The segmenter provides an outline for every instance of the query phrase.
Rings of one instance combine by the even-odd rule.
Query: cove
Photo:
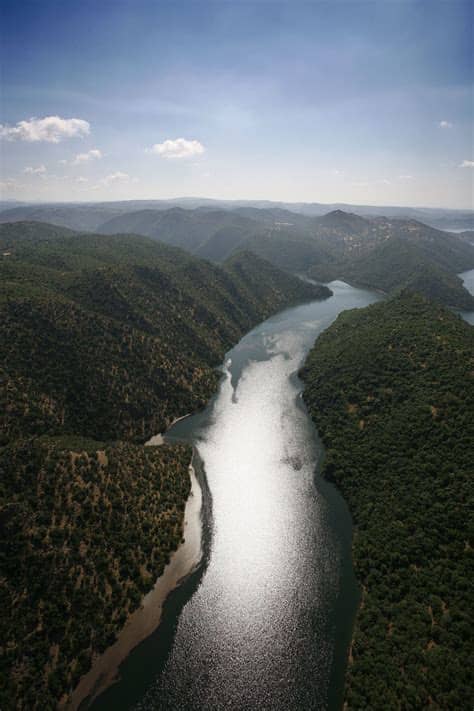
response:
[[[335,294],[326,301],[316,301],[285,310],[251,330],[226,356],[219,391],[204,411],[176,423],[166,434],[167,440],[184,440],[195,445],[195,469],[203,494],[202,523],[203,558],[200,567],[166,599],[159,628],[130,654],[120,668],[120,680],[99,696],[91,707],[99,711],[129,709],[148,711],[155,709],[340,709],[347,654],[359,595],[351,564],[351,520],[346,506],[336,489],[318,476],[318,464],[324,451],[301,398],[302,384],[296,375],[316,337],[326,329],[342,310],[364,307],[381,297],[338,281],[329,285]]]

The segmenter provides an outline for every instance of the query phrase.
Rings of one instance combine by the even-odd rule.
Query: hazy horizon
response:
[[[425,2],[414,0],[387,2],[229,2],[155,3],[145,0],[71,4],[52,1],[14,3],[9,0],[2,4],[2,98],[0,134],[2,198],[30,202],[99,202],[121,200],[175,199],[191,194],[210,199],[417,207],[471,210],[474,167],[472,99],[472,4],[464,0]]]
[[[148,203],[153,202],[161,203],[186,201],[200,202],[233,203],[240,204],[261,203],[275,205],[283,205],[286,210],[291,211],[291,206],[318,205],[331,209],[335,209],[339,206],[350,208],[381,208],[419,210],[462,212],[474,212],[474,207],[448,207],[441,205],[431,206],[418,204],[414,205],[400,204],[351,203],[340,201],[331,202],[288,200],[274,200],[263,198],[259,199],[245,198],[226,198],[198,195],[179,195],[170,197],[119,198],[102,199],[79,199],[45,200],[40,199],[22,200],[11,198],[0,198],[1,203],[32,205],[86,205],[131,202],[135,203],[142,202]],[[194,209],[194,205],[188,209]]]

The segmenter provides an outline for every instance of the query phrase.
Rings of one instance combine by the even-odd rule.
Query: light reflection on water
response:
[[[321,448],[301,400],[301,384],[295,376],[315,338],[343,309],[364,306],[379,297],[337,282],[332,285],[334,297],[287,310],[251,331],[229,354],[218,395],[204,413],[175,424],[170,434],[194,441],[202,458],[212,498],[213,525],[210,557],[200,585],[182,609],[168,659],[160,675],[142,694],[134,709],[144,711],[155,709],[324,709],[332,706],[340,691],[342,667],[357,599],[350,566],[350,522],[344,503],[330,486],[313,478]],[[133,685],[133,663],[122,682]]]

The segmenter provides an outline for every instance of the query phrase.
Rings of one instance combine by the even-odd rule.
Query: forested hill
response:
[[[3,574],[0,580],[0,707],[4,710],[52,709],[64,700],[90,666],[93,655],[105,651],[159,575],[183,537],[184,506],[190,490],[190,448],[181,446],[142,447],[141,443],[179,417],[203,405],[215,389],[219,377],[214,368],[245,331],[274,312],[299,301],[330,296],[329,289],[308,285],[250,254],[236,255],[229,264],[219,267],[143,237],[85,235],[45,224],[18,223],[0,226],[0,566]]]
[[[213,210],[175,208],[163,211],[148,209],[116,217],[100,227],[103,232],[133,231],[180,246],[197,255],[220,262],[236,250],[249,249],[282,269],[307,275],[325,282],[339,278],[388,292],[410,286],[445,305],[468,310],[474,309],[474,301],[455,274],[474,267],[474,247],[465,239],[433,228],[414,219],[367,218],[337,209],[317,218],[296,214],[287,210],[263,209]]]
[[[237,255],[226,265],[218,267],[177,250],[137,236],[113,236],[79,235],[61,228],[31,223],[0,226],[0,353],[3,441],[22,434],[71,433],[103,439],[124,438],[140,441],[165,428],[171,420],[202,405],[214,389],[217,377],[214,369],[228,348],[254,325],[279,309],[302,300],[329,296],[329,289],[308,285],[248,253]]]
[[[344,312],[317,341],[301,373],[306,386],[304,397],[327,450],[323,474],[337,484],[348,503],[354,520],[353,555],[356,575],[363,589],[347,674],[346,699],[348,709],[468,709],[474,705],[474,675],[472,666],[473,590],[473,525],[474,371],[474,329],[457,316],[407,290],[397,297],[359,311]]]
[[[462,245],[460,251],[447,249],[445,254],[435,246],[427,245],[421,249],[419,245],[399,237],[391,237],[378,245],[365,255],[339,265],[321,266],[311,270],[313,276],[331,279],[335,275],[357,285],[388,292],[403,288],[408,288],[444,305],[466,310],[474,310],[474,297],[469,293],[456,273],[462,270],[464,264],[474,264],[474,250],[469,246],[466,254]],[[459,248],[460,242],[457,238],[454,246]],[[472,249],[472,259],[468,254]]]
[[[474,310],[474,300],[456,274],[474,267],[474,246],[456,236],[436,230],[414,221],[394,221],[374,220],[374,233],[369,232],[364,239],[356,238],[359,245],[355,251],[351,251],[352,237],[345,238],[343,245],[332,253],[332,260],[321,261],[310,266],[308,274],[314,278],[324,281],[330,281],[336,278],[344,279],[354,284],[380,290],[388,293],[408,287],[442,304],[465,310]]]
[[[441,231],[410,217],[425,214],[409,210],[404,218],[349,212],[337,209],[321,214],[307,214],[269,205],[249,206],[213,203],[199,206],[185,201],[182,206],[172,203],[152,203],[117,203],[90,205],[23,206],[0,214],[0,222],[30,215],[36,220],[49,220],[55,224],[96,231],[105,234],[138,234],[187,251],[195,256],[221,263],[239,251],[250,251],[285,271],[305,275],[324,282],[339,279],[389,292],[411,285],[427,296],[447,305],[467,310],[474,309],[474,301],[455,274],[474,268],[474,247],[468,236]]]

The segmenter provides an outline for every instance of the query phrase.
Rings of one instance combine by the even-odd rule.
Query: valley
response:
[[[469,373],[473,345],[470,327],[442,305],[470,313],[474,300],[458,273],[474,266],[474,248],[466,239],[406,220],[361,217],[338,210],[320,217],[249,207],[233,211],[167,210],[117,216],[98,234],[37,222],[0,223],[0,363],[2,504],[1,525],[8,544],[2,548],[2,606],[10,612],[2,620],[2,706],[28,709],[89,696],[95,678],[94,709],[156,708],[158,697],[171,710],[211,696],[217,704],[249,704],[256,692],[257,679],[245,688],[228,683],[230,677],[249,679],[258,668],[261,704],[270,693],[274,709],[298,705],[338,708],[344,699],[350,708],[395,708],[400,695],[416,706],[434,698],[439,707],[466,703],[471,682],[464,672],[466,615],[471,602],[463,582],[454,596],[448,580],[466,580],[468,530],[452,523],[468,498],[469,391],[460,373]],[[144,619],[139,607],[182,544],[193,450],[203,493],[203,559],[180,587],[168,589],[163,614]],[[354,518],[353,569],[363,592],[346,677],[347,653],[359,596],[351,565],[351,524],[341,498],[327,481],[337,483]],[[199,662],[187,682],[188,647],[198,639],[202,655],[204,630],[217,671]],[[297,666],[282,686],[284,653],[272,661],[270,649],[281,647],[284,636]],[[419,524],[424,532],[422,549],[412,549],[400,531],[413,532]],[[437,482],[424,497],[424,513],[406,502],[419,498],[426,476]],[[326,451],[297,400],[303,369],[304,398]],[[290,595],[292,615],[313,622],[294,622],[294,645],[284,621]],[[263,605],[245,588],[249,576],[273,604]],[[238,669],[227,645],[233,640],[248,665]],[[132,620],[141,614],[149,636],[135,636]],[[139,670],[151,648],[158,657],[145,676]],[[241,589],[239,606],[226,597],[226,585]],[[431,443],[425,454],[409,455],[418,440]],[[144,447],[145,441],[165,431],[164,445]],[[104,233],[122,226],[125,231],[148,229],[149,235]],[[114,647],[125,628],[132,645]],[[344,311],[382,298],[389,299],[359,311]],[[122,681],[109,685],[119,664]],[[167,430],[172,422],[189,413],[197,413]],[[399,487],[400,508],[394,508],[393,492]],[[449,692],[449,678],[456,678],[456,694]],[[216,628],[216,596],[222,600]],[[443,498],[443,515],[435,506]]]
[[[2,526],[7,544],[2,550],[2,609],[9,612],[2,617],[2,707],[42,708],[69,693],[91,664],[92,657],[110,645],[128,617],[154,583],[182,539],[184,506],[190,492],[189,467],[192,450],[181,446],[141,447],[154,434],[164,430],[174,419],[202,407],[215,391],[219,378],[216,368],[227,349],[258,321],[295,302],[329,297],[330,289],[305,283],[244,252],[220,268],[144,238],[85,236],[47,225],[17,223],[1,227],[0,296],[1,328],[0,364],[2,503]]]

